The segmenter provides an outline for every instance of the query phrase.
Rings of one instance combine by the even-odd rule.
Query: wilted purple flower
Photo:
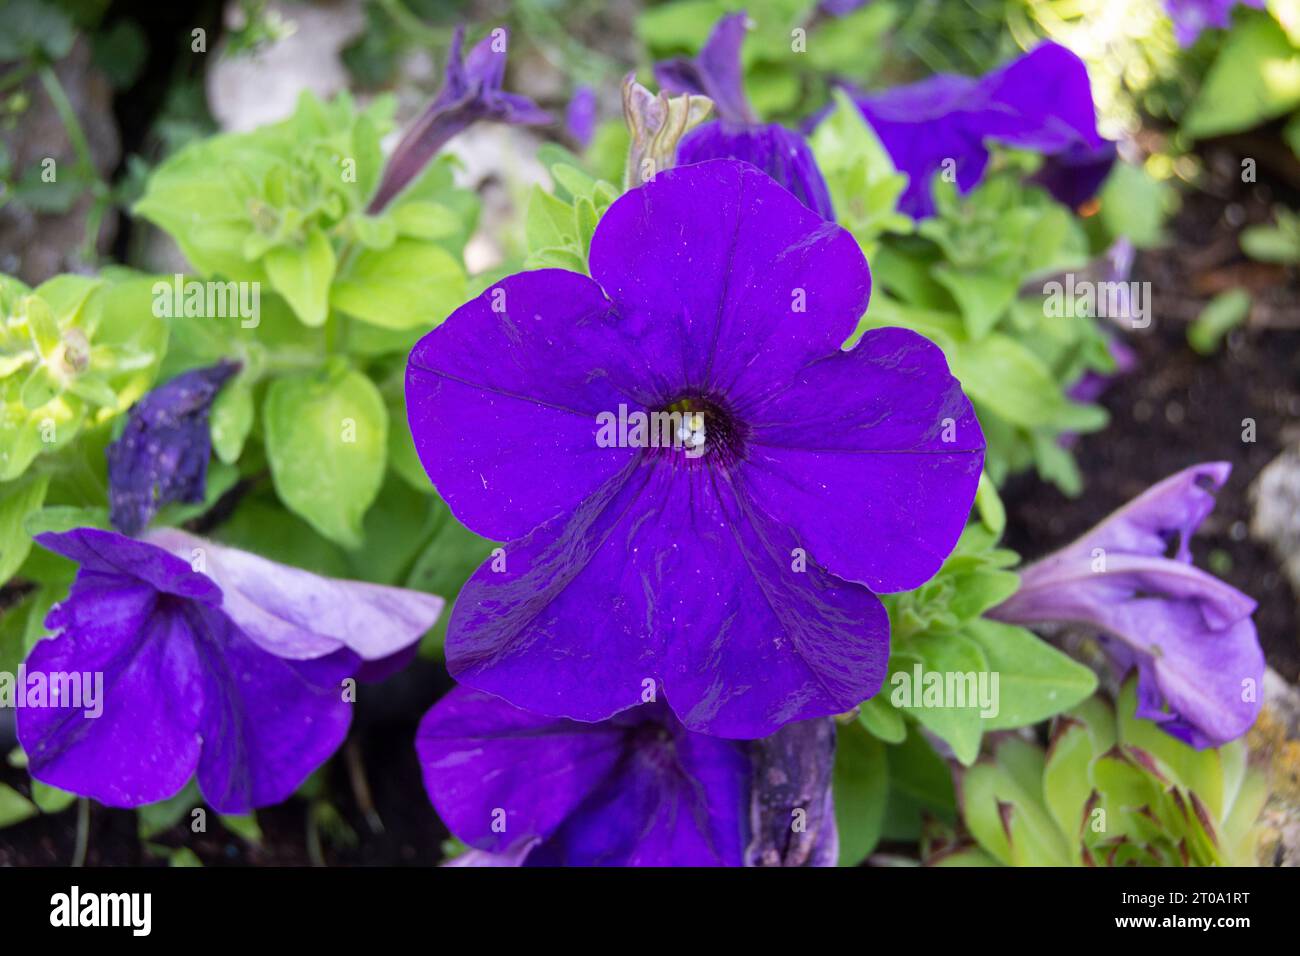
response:
[[[581,149],[586,149],[594,136],[597,122],[597,101],[595,91],[589,86],[583,85],[575,88],[566,112],[566,128],[569,134]]]
[[[435,704],[421,723],[416,743],[430,799],[452,833],[476,849],[458,865],[737,866],[743,864],[833,865],[837,851],[830,788],[834,749],[834,723],[828,720],[792,725],[782,731],[783,746],[725,740],[687,731],[663,702],[646,703],[597,724],[545,717],[518,709],[493,695],[460,687]],[[804,811],[806,827],[792,833],[795,812]]]
[[[1065,621],[1100,629],[1105,648],[1121,677],[1135,667],[1138,672],[1138,717],[1155,721],[1168,733],[1197,747],[1220,745],[1245,734],[1259,713],[1264,661],[1251,616],[1255,601],[1216,578],[1192,566],[1189,539],[1214,506],[1214,496],[1232,469],[1228,463],[1212,463],[1185,469],[1149,489],[1067,547],[1023,570],[1018,593],[988,613],[990,617],[1022,625]]]
[[[209,414],[212,403],[227,380],[239,371],[239,363],[224,362],[186,372],[148,393],[131,408],[121,437],[107,447],[110,517],[113,525],[129,535],[142,530],[162,506],[172,502],[199,503],[204,499],[211,446]]]
[[[746,28],[746,15],[741,12],[725,16],[718,22],[696,59],[679,58],[655,64],[655,77],[662,88],[670,92],[705,95],[713,101],[719,120],[699,127],[683,139],[676,154],[679,165],[724,158],[740,159],[759,167],[822,217],[834,221],[834,212],[827,185],[803,136],[778,124],[760,123],[745,97],[740,52]]]
[[[853,99],[882,142],[898,169],[909,176],[909,184],[900,201],[900,209],[916,217],[933,215],[932,179],[939,170],[950,171],[961,194],[979,184],[989,160],[988,140],[1045,154],[1048,158],[1038,177],[1060,201],[1073,205],[1090,197],[1107,175],[1115,154],[1114,145],[1098,135],[1089,78],[1083,62],[1067,48],[1049,42],[982,78],[939,73],[917,83],[874,93],[852,91]]]
[[[152,532],[143,541],[86,528],[37,536],[39,543],[81,565],[67,599],[54,607],[44,623],[59,635],[36,643],[24,665],[28,676],[39,674],[53,687],[55,675],[96,675],[103,693],[93,708],[67,698],[18,711],[17,729],[34,778],[113,806],[132,807],[173,797],[197,770],[200,793],[218,813],[241,813],[286,799],[344,740],[351,718],[351,704],[342,682],[370,662],[382,663],[404,653],[436,620],[444,603],[436,596],[359,582],[329,580],[171,529]]]
[[[1165,7],[1173,23],[1176,39],[1182,47],[1192,46],[1206,28],[1228,29],[1231,25],[1232,10],[1240,3],[1259,9],[1265,8],[1265,0],[1165,0]]]
[[[843,712],[877,692],[889,653],[887,614],[873,593],[918,587],[936,572],[964,527],[981,471],[984,440],[972,409],[936,345],[909,330],[869,330],[851,350],[841,350],[866,306],[870,285],[868,267],[852,235],[814,214],[764,174],[742,162],[721,160],[670,169],[619,198],[600,220],[590,247],[590,276],[549,269],[509,276],[457,311],[413,348],[406,374],[410,427],[424,467],[457,518],[474,532],[508,544],[470,578],[453,609],[446,645],[448,668],[459,681],[541,714],[597,721],[638,704],[646,681],[661,681],[677,715],[690,730],[732,737],[763,737],[789,722]],[[611,417],[696,421],[687,443],[664,448],[627,433],[609,447]]]
[[[450,139],[477,121],[486,120],[518,125],[531,125],[551,122],[551,116],[526,97],[504,92],[502,88],[506,64],[508,33],[504,27],[495,28],[461,60],[465,29],[459,26],[454,33],[443,86],[434,99],[401,140],[390,157],[377,190],[368,207],[370,214],[378,213],[419,174]]]

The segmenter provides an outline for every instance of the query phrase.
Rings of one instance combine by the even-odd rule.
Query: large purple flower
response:
[[[687,135],[678,147],[677,163],[686,164],[715,159],[730,158],[746,161],[762,169],[823,218],[835,220],[828,187],[803,136],[778,124],[761,124],[744,94],[740,52],[746,28],[746,15],[742,12],[725,16],[718,22],[696,59],[679,58],[658,63],[655,67],[656,80],[666,92],[706,95],[713,101],[719,121],[704,124]]]
[[[416,745],[430,798],[449,830],[478,851],[461,864],[605,866],[834,865],[837,849],[830,786],[834,747],[834,722],[825,720],[790,725],[770,741],[742,743],[689,732],[661,702],[646,703],[598,724],[545,717],[523,711],[490,694],[458,687],[432,708],[421,723]],[[792,828],[795,811],[803,811],[805,827]]]
[[[240,370],[237,363],[224,361],[212,366],[188,371],[151,391],[132,407],[120,438],[107,447],[110,514],[113,525],[127,534],[135,534],[144,528],[162,506],[172,502],[198,503],[204,499],[211,446],[209,411],[224,383]]]
[[[380,184],[368,207],[369,213],[378,213],[420,173],[436,153],[454,136],[480,120],[525,125],[549,123],[552,117],[527,97],[503,91],[509,32],[499,26],[472,48],[468,56],[463,58],[464,27],[458,27],[454,34],[442,86],[435,98],[403,137],[390,157]]]
[[[328,580],[174,530],[156,531],[143,541],[84,527],[67,533],[39,535],[37,542],[81,565],[68,597],[51,611],[45,625],[59,634],[36,644],[24,668],[52,688],[58,675],[86,675],[103,690],[93,708],[67,698],[18,711],[17,730],[35,778],[112,806],[134,807],[174,796],[197,770],[200,793],[218,813],[240,813],[287,798],[343,742],[352,710],[342,682],[367,666],[397,659],[435,622],[444,602],[435,596],[364,583]]]
[[[787,722],[842,712],[877,692],[889,651],[887,614],[872,592],[911,589],[930,579],[951,550],[968,516],[982,466],[984,442],[976,417],[937,347],[912,331],[870,330],[853,349],[841,350],[868,303],[870,277],[862,252],[849,233],[814,214],[752,165],[723,160],[670,169],[615,201],[595,230],[589,277],[557,269],[515,274],[460,308],[413,349],[406,374],[410,426],[424,467],[459,521],[490,540],[512,542],[471,576],[453,609],[446,645],[448,668],[459,681],[541,714],[595,722],[638,704],[645,681],[661,680],[671,705],[688,729],[731,737],[763,737]],[[602,447],[610,417],[695,422],[684,443],[654,447],[628,433],[616,447]]]
[[[917,218],[934,214],[932,180],[938,171],[951,170],[960,193],[966,193],[981,181],[990,157],[987,141],[1037,151],[1048,157],[1038,177],[1059,200],[1074,206],[1093,195],[1107,175],[1115,157],[1115,146],[1098,135],[1089,78],[1084,63],[1067,48],[1049,42],[981,78],[940,73],[913,84],[873,93],[852,90],[852,97],[899,169],[910,177],[899,207]]]
[[[1185,469],[1149,489],[1068,546],[1023,570],[1018,593],[988,613],[993,618],[1020,624],[1070,622],[1097,628],[1103,635],[1104,646],[1120,675],[1138,669],[1138,717],[1155,721],[1168,733],[1197,747],[1220,745],[1243,735],[1255,721],[1260,708],[1264,661],[1251,615],[1256,607],[1254,600],[1192,565],[1189,539],[1214,506],[1215,495],[1232,469],[1227,463],[1212,463]]]
[[[1175,35],[1180,45],[1186,47],[1193,45],[1206,28],[1228,29],[1231,25],[1232,12],[1239,3],[1259,9],[1265,8],[1265,0],[1165,0],[1165,7],[1173,23]]]

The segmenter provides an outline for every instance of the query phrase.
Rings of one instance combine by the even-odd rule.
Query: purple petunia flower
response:
[[[545,717],[523,711],[492,695],[458,687],[432,708],[421,723],[416,744],[429,797],[451,832],[476,849],[455,865],[603,866],[690,865],[833,865],[837,851],[829,783],[834,751],[833,720],[791,725],[782,731],[783,745],[729,741],[687,731],[662,702],[643,704],[599,724]],[[807,813],[807,830],[792,834],[792,812],[801,809]]]
[[[583,85],[575,89],[566,112],[566,129],[571,138],[584,150],[589,146],[594,136],[597,122],[597,103],[595,91],[589,86]]]
[[[286,799],[344,741],[352,713],[341,683],[369,664],[382,667],[400,659],[438,617],[444,601],[431,595],[365,583],[329,580],[172,529],[153,531],[143,541],[87,528],[38,536],[37,542],[81,565],[67,600],[55,606],[44,623],[59,635],[35,644],[24,667],[52,687],[58,675],[92,675],[103,691],[91,714],[83,701],[62,700],[18,710],[17,730],[34,778],[112,806],[133,807],[173,797],[196,771],[202,797],[220,813],[241,813]]]
[[[677,162],[682,165],[714,159],[730,158],[746,161],[765,171],[811,209],[829,221],[835,218],[829,191],[809,146],[799,133],[777,124],[761,124],[744,94],[740,52],[746,28],[746,13],[740,12],[725,16],[718,22],[696,59],[679,58],[655,64],[655,77],[660,86],[668,92],[704,95],[713,101],[719,120],[707,123],[685,136],[678,149]]]
[[[526,97],[502,91],[507,55],[508,33],[504,27],[498,27],[472,48],[467,58],[461,59],[465,29],[459,26],[454,33],[443,85],[435,98],[400,141],[389,159],[380,183],[367,211],[372,214],[378,213],[415,178],[450,139],[477,121],[486,120],[517,125],[534,125],[551,122],[551,116]]]
[[[917,83],[874,93],[851,91],[854,100],[899,169],[910,177],[899,208],[917,218],[933,215],[932,179],[942,169],[951,169],[959,192],[965,194],[981,181],[990,157],[987,141],[1044,153],[1048,158],[1036,178],[1061,201],[1074,206],[1092,196],[1104,180],[1115,158],[1115,145],[1098,135],[1089,78],[1083,62],[1067,48],[1049,42],[982,78],[939,73]]]
[[[1229,477],[1230,464],[1212,463],[1185,469],[1149,489],[1067,547],[1023,570],[1017,594],[988,613],[990,617],[1022,625],[1067,621],[1100,629],[1105,648],[1119,675],[1138,669],[1138,717],[1155,721],[1170,734],[1197,747],[1220,745],[1245,734],[1259,713],[1264,661],[1251,616],[1255,601],[1216,578],[1192,566],[1189,539],[1214,506],[1214,495]]]
[[[1165,0],[1166,10],[1173,23],[1176,39],[1181,46],[1188,47],[1194,44],[1206,28],[1228,29],[1231,25],[1232,12],[1239,3],[1258,9],[1265,9],[1265,0]]]
[[[661,682],[678,717],[691,730],[731,737],[764,737],[788,722],[843,712],[878,691],[889,653],[887,615],[873,592],[914,589],[937,572],[965,524],[981,471],[985,443],[973,410],[936,346],[910,330],[874,329],[843,351],[869,299],[870,274],[857,242],[747,163],[720,160],[667,170],[618,199],[600,220],[590,247],[590,276],[550,269],[509,276],[462,307],[412,349],[405,383],[410,425],[423,466],[459,521],[490,540],[512,542],[473,575],[455,603],[446,642],[448,667],[458,681],[544,715],[598,721],[637,704],[646,680]],[[678,421],[680,444],[655,446],[630,432],[611,443],[610,418]]]
[[[223,384],[239,371],[239,363],[224,362],[186,372],[148,393],[131,408],[121,437],[107,447],[110,515],[113,525],[129,535],[143,529],[162,506],[173,502],[196,503],[204,500],[211,445],[208,413]]]

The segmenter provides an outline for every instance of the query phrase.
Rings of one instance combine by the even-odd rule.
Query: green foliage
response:
[[[1018,736],[1007,736],[998,740],[991,757],[961,773],[961,815],[975,845],[947,834],[929,841],[930,863],[941,865],[994,862],[1015,866],[1145,865],[1166,866],[1254,865],[1259,830],[1255,826],[1267,794],[1266,782],[1261,772],[1248,766],[1244,742],[1237,741],[1218,749],[1195,750],[1134,715],[1136,703],[1135,681],[1129,680],[1114,711],[1099,698],[1091,698],[1057,721],[1048,751]]]
[[[1275,210],[1276,225],[1252,225],[1243,230],[1240,237],[1240,245],[1247,255],[1259,261],[1288,265],[1300,264],[1300,214],[1279,205]]]
[[[1229,34],[1202,87],[1182,123],[1182,130],[1190,137],[1199,139],[1253,128],[1263,122],[1288,113],[1300,105],[1300,48],[1287,34],[1279,23],[1267,14],[1239,10],[1239,22]]]
[[[528,252],[524,265],[527,269],[560,268],[586,273],[591,241],[598,221],[621,192],[617,187],[586,172],[578,159],[559,147],[548,145],[539,149],[539,158],[547,167],[554,184],[554,192],[548,192],[535,185],[529,196],[525,221],[525,230]]]
[[[1243,289],[1230,289],[1215,296],[1188,328],[1187,337],[1189,343],[1199,354],[1208,355],[1217,350],[1220,341],[1227,332],[1244,322],[1249,313],[1251,305],[1251,295]]]

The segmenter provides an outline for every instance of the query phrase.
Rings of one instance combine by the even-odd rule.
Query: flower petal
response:
[[[406,385],[409,425],[425,470],[458,519],[477,534],[496,540],[518,539],[543,522],[567,512],[626,464],[634,449],[602,448],[597,443],[597,415],[625,403],[636,409],[649,397],[635,388],[643,373],[629,371],[656,358],[634,354],[600,289],[587,277],[560,270],[544,270],[510,276],[462,307],[415,345],[408,364]]]
[[[841,713],[873,694],[883,681],[888,652],[888,618],[878,600],[864,588],[834,578],[794,553],[799,542],[764,515],[737,499],[737,492],[702,469],[677,470],[663,460],[648,460],[626,477],[618,475],[569,518],[547,524],[505,549],[505,568],[494,571],[491,560],[470,577],[452,613],[446,645],[448,668],[459,682],[499,695],[529,711],[584,720],[600,720],[636,704],[647,683],[661,678],[673,710],[690,730],[727,737],[764,737],[789,721]]]
[[[225,547],[171,527],[150,532],[144,539],[187,561],[202,559],[205,573],[220,585],[223,596],[222,609],[249,639],[277,657],[300,660],[322,657],[345,647],[367,662],[377,662],[399,654],[414,645],[435,622],[443,609],[443,599],[434,595],[364,582],[326,578],[234,548]]]
[[[716,160],[665,170],[644,186],[627,192],[606,211],[592,240],[590,272],[618,309],[621,333],[637,343],[640,352],[652,357],[660,396],[671,402],[685,392],[723,392],[733,400],[762,395],[782,386],[797,369],[836,351],[854,330],[870,295],[870,273],[856,241],[845,230],[823,220],[757,168],[734,160]]]
[[[776,520],[794,529],[800,546],[832,573],[884,593],[916,588],[934,575],[953,548],[967,520],[982,469],[984,438],[971,405],[950,373],[941,349],[909,330],[888,328],[868,331],[853,349],[838,353],[800,371],[786,391],[753,408],[740,407],[739,414],[752,422],[746,462],[737,476],[737,484]]]
[[[746,31],[746,13],[740,12],[724,16],[717,22],[696,59],[680,58],[658,63],[654,67],[655,79],[664,91],[674,94],[694,94],[706,96],[714,102],[718,117],[733,123],[748,124],[758,122],[744,92],[741,51]]]
[[[621,756],[623,729],[611,723],[593,724],[542,716],[521,710],[493,695],[457,686],[431,709],[421,721],[416,742],[427,792],[440,818],[456,836],[473,846],[497,854],[508,854],[515,846],[530,845],[549,836],[614,768]]]

